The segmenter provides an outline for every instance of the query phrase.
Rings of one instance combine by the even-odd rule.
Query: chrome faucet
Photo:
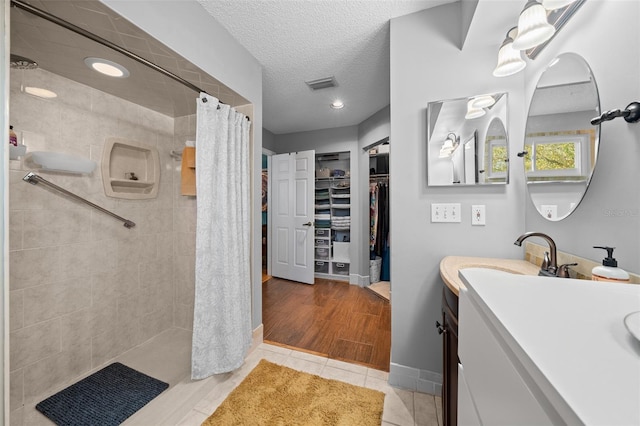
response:
[[[524,240],[530,237],[538,237],[542,238],[546,240],[549,246],[549,257],[548,262],[545,254],[545,259],[539,272],[539,276],[548,276],[553,277],[557,276],[558,271],[557,258],[557,254],[556,245],[552,238],[547,235],[543,233],[537,232],[528,232],[518,237],[518,239],[513,243],[518,246],[521,246]]]

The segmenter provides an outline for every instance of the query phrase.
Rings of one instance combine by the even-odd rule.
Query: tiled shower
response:
[[[92,175],[37,172],[44,178],[136,223],[135,228],[127,229],[118,221],[41,185],[31,185],[21,180],[30,169],[22,160],[10,160],[10,392],[11,424],[22,424],[24,405],[31,405],[130,349],[172,327],[191,330],[193,313],[196,209],[195,197],[180,196],[179,161],[170,155],[171,150],[181,151],[185,141],[195,139],[195,116],[172,118],[40,69],[34,70],[11,69],[10,120],[20,139],[29,151],[53,151],[77,155],[99,162]],[[118,137],[157,147],[160,154],[160,185],[157,198],[145,200],[114,199],[105,197],[100,169],[103,145],[108,137]],[[22,92],[20,87],[27,81],[57,92],[58,98],[45,100]]]

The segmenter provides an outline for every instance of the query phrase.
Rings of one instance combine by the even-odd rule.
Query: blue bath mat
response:
[[[58,425],[87,425],[114,426],[120,424],[165,390],[169,385],[119,363],[113,363],[37,404],[36,409]]]

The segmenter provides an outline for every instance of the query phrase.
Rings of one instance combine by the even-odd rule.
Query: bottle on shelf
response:
[[[9,136],[9,144],[17,147],[18,145],[17,135],[13,129],[13,127],[14,126],[10,125]]]

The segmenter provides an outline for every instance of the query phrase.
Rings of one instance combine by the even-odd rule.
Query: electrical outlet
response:
[[[541,212],[544,217],[548,219],[553,220],[557,219],[557,205],[541,205]]]
[[[438,222],[457,223],[461,222],[461,203],[431,203],[431,222]]]
[[[474,226],[484,226],[486,223],[486,212],[485,205],[472,205],[471,210],[471,224]]]

